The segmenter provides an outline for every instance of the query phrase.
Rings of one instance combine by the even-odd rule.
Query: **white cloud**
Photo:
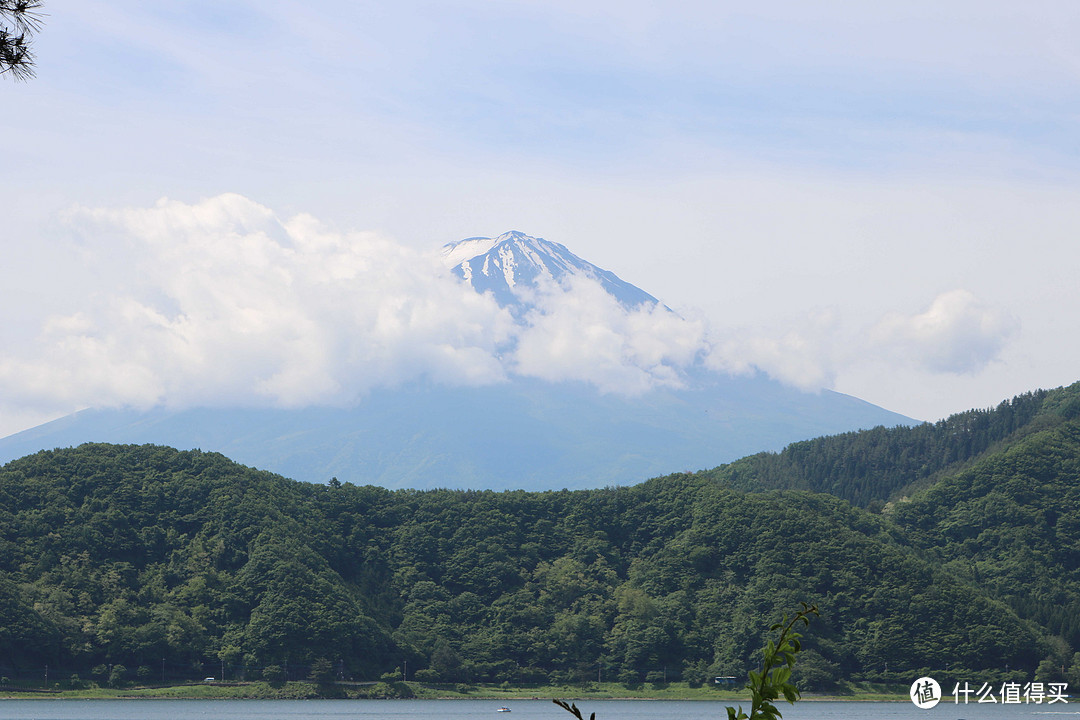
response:
[[[31,351],[0,358],[0,384],[25,396],[79,405],[302,404],[351,402],[372,387],[424,376],[443,382],[471,384],[497,382],[505,375],[496,357],[498,346],[509,338],[510,318],[491,301],[441,274],[435,260],[373,233],[332,233],[307,215],[281,221],[267,208],[238,195],[226,194],[191,204],[162,200],[154,208],[110,210],[79,208],[68,215],[99,291],[78,310],[49,318]]]
[[[715,342],[707,363],[714,369],[734,373],[761,371],[780,381],[808,391],[837,386],[838,379],[869,374],[867,381],[876,386],[888,386],[887,379],[902,371],[915,370],[925,378],[944,375],[977,375],[998,358],[1020,329],[1020,321],[1004,310],[986,305],[965,289],[939,294],[924,312],[908,315],[892,311],[861,332],[846,331],[836,309],[817,311],[791,321],[787,327],[777,326],[771,332],[760,329],[729,332]]]
[[[682,385],[680,369],[692,364],[705,349],[703,323],[686,320],[661,306],[645,306],[628,311],[596,281],[576,276],[566,287],[548,287],[531,298],[537,308],[527,313],[512,359],[514,372],[553,381],[568,379],[588,381],[604,391],[636,394],[657,386],[678,386]]]
[[[161,195],[192,197],[237,188],[291,217],[299,207],[346,226],[386,228],[415,247],[511,227],[546,233],[678,307],[696,306],[728,333],[714,343],[732,368],[761,367],[804,387],[824,382],[910,415],[937,417],[1025,389],[1074,381],[1080,318],[1053,310],[1076,306],[1078,168],[1075,151],[1080,3],[1048,0],[1029,13],[1008,2],[800,3],[789,0],[760,4],[540,1],[388,4],[376,14],[364,3],[235,2],[206,13],[200,4],[101,0],[52,0],[47,32],[40,33],[38,80],[7,88],[18,111],[0,142],[11,182],[0,202],[6,238],[0,275],[0,381],[8,399],[34,388],[35,397],[184,399],[231,391],[227,378],[247,367],[241,391],[275,402],[349,392],[424,370],[485,380],[509,366],[488,339],[444,337],[442,342],[389,346],[370,331],[347,333],[349,317],[328,317],[306,279],[237,278],[225,297],[160,288],[156,279],[171,267],[195,269],[188,251],[173,266],[163,256],[190,209],[145,211],[165,245],[130,259],[132,234],[106,242],[117,223],[104,217],[76,264],[51,251],[47,217],[72,203],[145,206]],[[892,308],[911,314],[943,289],[962,287],[1024,318],[1023,337],[976,377],[939,371],[902,336],[873,345],[853,329],[868,329]],[[290,268],[298,256],[277,257],[296,242],[266,208],[223,208],[240,239],[254,223],[269,243],[248,248],[273,266]],[[841,307],[848,337],[785,321],[796,308]],[[328,274],[362,272],[363,253],[344,253],[333,263],[309,248],[306,256]],[[88,329],[42,329],[44,315],[73,318],[79,312]],[[267,308],[277,296],[282,313],[299,308],[290,293],[309,303],[288,322]],[[240,345],[229,329],[248,320],[249,345]],[[360,303],[359,292],[339,282],[336,298]],[[609,348],[613,368],[623,367],[624,347]],[[351,352],[369,364],[350,375]],[[563,355],[564,373],[584,372]],[[197,222],[216,223],[207,204]],[[67,356],[97,359],[63,367]],[[262,312],[250,305],[271,290]],[[143,338],[129,341],[120,321]],[[332,245],[342,234],[321,230]]]
[[[909,316],[892,313],[883,318],[871,331],[871,341],[880,348],[927,370],[940,373],[971,374],[977,373],[998,357],[1005,346],[1020,330],[1020,321],[1001,309],[992,307],[980,301],[971,293],[961,288],[938,295],[925,312]]]
[[[839,325],[835,312],[820,311],[798,319],[793,327],[773,333],[742,331],[730,333],[726,338],[717,341],[708,359],[709,366],[716,370],[738,374],[744,374],[759,370],[782,382],[807,391],[815,391],[832,385],[835,378],[837,361],[834,355],[834,345],[839,335]]]
[[[437,253],[420,253],[375,233],[332,231],[307,214],[280,220],[272,210],[240,195],[224,194],[191,204],[163,199],[151,208],[100,209],[76,208],[66,215],[92,291],[68,312],[47,317],[33,345],[0,356],[0,387],[11,401],[53,406],[173,406],[243,404],[290,406],[355,403],[368,389],[424,378],[447,384],[489,384],[516,373],[551,380],[584,380],[608,392],[638,393],[656,385],[679,385],[679,367],[692,363],[703,348],[703,326],[659,307],[627,312],[594,281],[582,278],[568,287],[545,288],[535,294],[536,309],[519,325],[488,296],[478,294],[445,270]]]
[[[162,200],[152,207],[113,209],[75,208],[65,218],[75,237],[69,254],[84,273],[78,287],[57,286],[43,293],[67,299],[67,307],[42,321],[34,342],[9,340],[0,356],[0,386],[5,412],[41,418],[88,406],[302,405],[354,403],[370,389],[424,379],[439,383],[476,385],[500,382],[513,375],[587,382],[606,392],[634,394],[656,387],[680,387],[687,368],[701,362],[717,372],[760,372],[807,391],[826,387],[869,360],[884,368],[910,367],[934,374],[977,373],[994,360],[1019,328],[1016,319],[960,290],[939,295],[925,312],[909,316],[892,313],[862,334],[845,333],[838,309],[818,311],[766,329],[718,331],[659,306],[627,311],[596,282],[583,277],[530,291],[534,308],[519,320],[447,273],[438,252],[419,252],[376,233],[335,231],[305,213],[282,220],[269,208],[237,194],[225,194],[192,203]],[[450,238],[434,238],[430,248]]]

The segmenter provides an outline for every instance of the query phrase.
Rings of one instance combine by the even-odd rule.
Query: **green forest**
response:
[[[1080,389],[1079,385],[1020,396],[999,406],[912,428],[877,429],[812,440],[710,470],[655,478],[635,486],[570,492],[398,491],[346,483],[306,484],[239,465],[218,454],[150,446],[86,445],[37,453],[0,468],[0,674],[10,681],[41,677],[45,666],[58,682],[147,682],[219,676],[228,679],[325,677],[364,680],[391,674],[429,683],[583,683],[599,679],[633,685],[670,682],[709,683],[715,675],[745,677],[770,623],[804,600],[822,609],[805,639],[795,676],[802,689],[826,689],[842,679],[907,683],[922,673],[961,679],[1080,679],[1080,580]]]

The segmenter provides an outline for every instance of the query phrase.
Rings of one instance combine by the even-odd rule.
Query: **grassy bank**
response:
[[[189,684],[161,687],[98,688],[49,692],[37,692],[0,689],[1,698],[49,699],[142,698],[183,699],[304,699],[327,698],[356,699],[376,698],[477,699],[510,700],[535,698],[701,700],[721,701],[730,703],[747,702],[745,691],[717,689],[709,686],[691,687],[684,683],[671,683],[659,686],[645,685],[632,689],[617,683],[591,683],[587,685],[511,687],[486,685],[432,685],[413,682],[405,683],[334,684],[324,685],[306,682],[271,684],[264,682]],[[907,689],[876,684],[843,682],[831,693],[804,693],[803,700],[908,701]]]
[[[684,683],[671,683],[661,686],[643,685],[637,688],[630,688],[618,683],[591,683],[587,685],[529,687],[525,688],[492,686],[430,686],[408,683],[415,688],[416,698],[455,699],[460,698],[497,699],[566,698],[680,700],[706,700],[748,703],[749,697],[744,689],[721,690],[709,686],[691,687]],[[842,682],[830,693],[804,693],[803,700],[910,701],[906,689],[877,684]]]

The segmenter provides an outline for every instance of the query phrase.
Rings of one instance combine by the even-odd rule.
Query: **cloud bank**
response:
[[[939,294],[924,312],[909,316],[896,313],[889,314],[874,327],[871,336],[872,341],[885,351],[895,353],[898,357],[932,372],[960,374],[975,374],[999,357],[1006,344],[1020,331],[1020,321],[1001,309],[992,307],[978,300],[972,293],[961,289]]]
[[[603,391],[637,394],[658,386],[682,386],[680,371],[708,351],[703,323],[685,319],[658,304],[628,311],[595,280],[577,277],[564,286],[550,287],[530,296],[535,307],[526,314],[513,356],[513,369],[516,373],[552,381],[577,380],[589,382]]]
[[[925,312],[910,317],[893,313],[858,338],[843,338],[837,316],[825,312],[773,334],[731,332],[720,338],[703,323],[658,306],[629,311],[588,278],[529,290],[532,309],[519,319],[449,273],[438,253],[420,253],[374,232],[336,232],[305,213],[282,220],[270,209],[238,194],[225,194],[189,204],[165,199],[148,208],[74,208],[66,216],[87,289],[67,310],[47,317],[33,343],[7,344],[13,350],[0,354],[0,387],[7,406],[52,407],[64,412],[84,406],[267,406],[344,405],[360,401],[370,389],[420,380],[451,385],[481,385],[503,382],[514,375],[586,382],[605,392],[637,394],[658,386],[681,387],[688,367],[698,364],[731,373],[761,372],[806,390],[829,386],[839,366],[864,352],[881,349],[938,373],[975,373],[992,361],[1017,331],[1017,321],[960,290],[940,295]]]
[[[239,195],[226,194],[193,204],[162,200],[154,208],[112,210],[77,208],[68,217],[101,291],[71,314],[49,318],[32,352],[0,361],[0,381],[23,392],[87,405],[302,404],[349,402],[375,385],[390,385],[419,377],[462,383],[494,382],[503,376],[496,349],[509,338],[510,320],[492,301],[439,274],[437,263],[373,233],[333,233],[306,214],[282,221],[268,209]]]
[[[96,291],[68,313],[49,316],[32,346],[0,357],[0,383],[10,400],[93,406],[277,405],[349,404],[374,387],[421,380],[458,385],[497,384],[513,373],[556,381],[569,379],[587,381],[606,391],[637,393],[659,384],[678,384],[678,366],[690,363],[702,346],[702,327],[659,308],[627,312],[596,283],[583,279],[570,288],[550,287],[531,298],[537,307],[518,323],[488,295],[479,294],[447,272],[437,253],[422,254],[375,233],[332,231],[307,214],[280,220],[272,210],[240,195],[226,194],[189,204],[163,199],[151,208],[103,209],[75,208],[66,217]]]

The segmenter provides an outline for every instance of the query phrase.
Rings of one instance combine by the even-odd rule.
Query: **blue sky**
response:
[[[241,218],[313,216],[328,233],[383,238],[364,247],[403,266],[452,240],[516,229],[553,240],[652,293],[696,324],[718,363],[734,372],[756,367],[797,386],[827,386],[926,420],[994,403],[1021,391],[1073,382],[1080,339],[1077,232],[1080,228],[1080,170],[1076,126],[1080,111],[1080,7],[1067,2],[800,3],[500,2],[166,2],[48,0],[35,81],[0,85],[6,261],[1,271],[0,431],[12,431],[88,404],[180,401],[198,395],[167,388],[140,395],[124,377],[157,378],[181,361],[145,337],[119,307],[164,308],[185,318],[184,292],[169,285],[164,268],[226,280],[239,255],[216,254],[178,225],[150,234],[143,220],[163,197],[184,207],[145,223],[200,223],[212,238]],[[274,307],[251,286],[252,296],[235,300],[255,312]],[[216,263],[180,263],[194,247],[206,247]],[[223,383],[185,365],[186,385]],[[342,327],[310,322],[324,340],[350,329]],[[152,347],[135,363],[118,364],[119,353]],[[230,349],[213,343],[199,350],[207,358]],[[211,203],[225,193],[246,201]]]

